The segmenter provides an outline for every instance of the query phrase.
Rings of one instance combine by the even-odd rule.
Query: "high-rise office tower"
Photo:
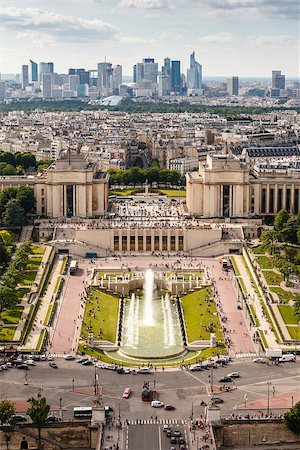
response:
[[[235,76],[234,77],[228,78],[227,81],[227,91],[229,95],[234,96],[238,96],[239,90],[239,77]]]
[[[154,62],[154,58],[144,58],[143,61],[143,69],[144,73],[143,74],[143,78],[145,81],[149,81],[153,83],[157,83],[158,71],[158,63],[156,63]]]
[[[52,98],[52,74],[48,73],[44,73],[46,74],[42,74],[42,94],[44,99],[51,98]]]
[[[122,66],[120,65],[115,65],[114,67],[113,65],[112,82],[112,88],[116,90],[120,88],[119,87],[122,83]]]
[[[29,83],[29,69],[28,65],[22,65],[22,78],[21,82],[22,84],[22,89],[25,90]]]
[[[158,93],[159,96],[161,97],[170,95],[170,76],[168,75],[163,75],[163,74],[159,76]]]
[[[80,84],[89,84],[90,76],[90,72],[85,70],[84,68],[80,68],[76,69],[74,68],[70,68],[68,72],[69,75],[79,75],[80,80]]]
[[[102,63],[98,63],[98,87],[110,89],[108,88],[111,88],[112,68],[112,63],[103,62]]]
[[[31,60],[29,62],[29,82],[32,83],[37,82],[38,80],[38,64]]]
[[[164,66],[162,68],[162,75],[169,76],[171,75],[171,62],[170,58],[165,58],[164,61]]]
[[[42,81],[42,75],[45,74],[53,74],[54,72],[54,63],[52,62],[40,62],[39,65],[39,80]]]
[[[279,71],[275,70],[277,71],[272,71],[272,89],[285,89],[285,75],[281,74],[281,71]]]
[[[177,94],[181,92],[181,78],[180,65],[180,61],[172,61],[171,64],[171,92],[173,92]]]
[[[79,75],[69,75],[69,90],[72,91],[77,91],[77,87],[80,83],[80,79]]]
[[[193,52],[190,56],[190,67],[187,71],[187,89],[188,95],[194,95],[194,94],[198,95],[202,93],[202,67],[195,59],[195,52]]]

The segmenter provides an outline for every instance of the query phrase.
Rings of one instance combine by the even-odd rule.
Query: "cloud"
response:
[[[149,38],[132,37],[128,37],[124,36],[126,37],[121,37],[119,41],[121,44],[130,45],[153,45],[157,43],[157,40],[153,38],[147,39]]]
[[[148,9],[168,9],[172,7],[169,0],[120,0],[120,6],[127,8]]]
[[[228,15],[238,13],[242,11],[246,14],[254,14],[268,17],[284,19],[292,19],[299,20],[299,0],[206,0],[208,5],[219,15],[221,13],[225,13]]]
[[[96,39],[109,39],[118,32],[116,28],[109,24],[105,23],[98,19],[87,19],[59,14],[35,8],[0,7],[0,25],[8,29],[17,30],[20,36],[24,33],[40,33],[56,39],[62,39],[65,41],[69,41],[90,42]]]
[[[235,39],[233,35],[227,32],[221,32],[213,35],[209,35],[203,36],[198,39],[198,42],[207,44],[212,43],[230,43],[235,41]]]
[[[247,40],[250,44],[260,46],[265,46],[282,47],[286,48],[288,46],[294,46],[299,45],[299,41],[294,37],[289,35],[276,35],[270,36],[263,35],[259,36],[248,36]]]

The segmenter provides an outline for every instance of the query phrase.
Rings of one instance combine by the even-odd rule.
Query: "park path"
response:
[[[20,244],[24,243],[31,238],[33,230],[33,226],[31,225],[27,225],[29,226],[23,226],[21,232],[18,244]]]
[[[244,354],[251,354],[256,355],[257,351],[251,337],[251,333],[244,315],[243,311],[238,309],[238,299],[230,276],[223,270],[219,260],[209,260],[204,262],[204,264],[209,270],[209,274],[214,281],[215,289],[218,295],[223,311],[222,315],[228,318],[226,325],[226,329],[230,331],[226,335],[230,337],[232,344],[229,350],[229,354],[233,355]]]
[[[50,340],[49,353],[57,355],[68,354],[75,354],[77,349],[81,329],[82,319],[84,312],[83,304],[81,298],[81,294],[84,290],[84,284],[86,279],[88,264],[87,260],[86,262],[79,262],[79,267],[75,275],[68,276],[66,287],[61,300],[60,299],[61,304],[56,321],[54,322],[53,331],[50,335]]]
[[[37,313],[34,323],[29,336],[27,342],[23,348],[25,350],[31,349],[35,350],[37,348],[40,336],[43,330],[47,328],[45,322],[50,305],[53,303],[55,295],[55,289],[57,281],[60,275],[61,270],[63,266],[63,259],[57,259],[54,264],[48,285],[45,294],[41,299],[40,306]]]

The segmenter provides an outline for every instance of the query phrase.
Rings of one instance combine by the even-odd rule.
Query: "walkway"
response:
[[[20,244],[24,243],[31,238],[33,230],[33,226],[31,225],[27,226],[23,226],[21,232],[20,236],[19,241],[18,243]]]
[[[50,281],[44,296],[40,298],[42,299],[32,328],[29,336],[27,342],[23,348],[25,350],[31,349],[35,350],[37,348],[41,334],[46,327],[45,321],[49,319],[47,317],[50,306],[53,302],[55,295],[55,290],[57,281],[60,275],[61,270],[63,265],[63,259],[57,259],[54,264],[50,277]]]
[[[54,324],[54,330],[49,349],[49,352],[53,354],[59,354],[68,353],[75,354],[78,344],[81,328],[82,319],[84,311],[81,298],[81,294],[84,290],[84,285],[86,278],[88,263],[88,261],[78,263],[80,264],[75,275],[69,276],[64,294],[61,300],[61,306],[58,313],[58,317]]]

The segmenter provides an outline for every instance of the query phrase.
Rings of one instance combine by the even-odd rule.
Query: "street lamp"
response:
[[[76,380],[72,379],[72,389],[74,392],[74,385],[75,381]]]
[[[267,394],[267,415],[269,415],[270,409],[270,387],[272,383],[271,382],[267,382],[267,389],[268,387]]]
[[[63,417],[62,406],[62,398],[59,399],[60,414],[61,421],[63,421]]]

